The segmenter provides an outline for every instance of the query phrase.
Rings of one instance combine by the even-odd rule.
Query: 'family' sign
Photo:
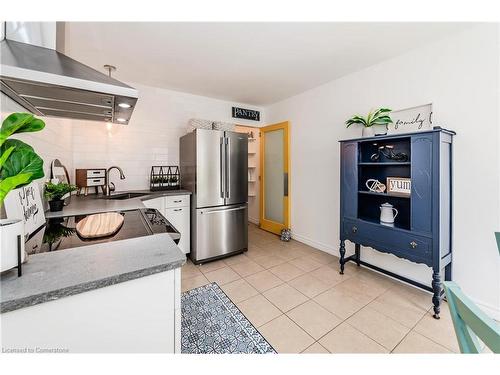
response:
[[[388,129],[387,134],[407,133],[412,132],[423,131],[432,129],[432,103],[400,110],[390,112],[390,115],[393,123],[388,125]]]

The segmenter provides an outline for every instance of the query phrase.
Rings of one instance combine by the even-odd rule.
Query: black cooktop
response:
[[[26,251],[31,254],[55,251],[71,248],[115,241],[161,233],[167,233],[173,238],[174,242],[178,243],[180,239],[180,233],[155,209],[146,208],[118,212],[125,218],[122,227],[114,234],[110,236],[93,239],[85,239],[80,237],[77,233],[75,228],[77,223],[90,215],[81,215],[47,219],[45,225],[31,238],[26,243]]]

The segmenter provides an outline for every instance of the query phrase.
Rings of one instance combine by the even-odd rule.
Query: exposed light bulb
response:
[[[119,103],[118,106],[122,108],[131,108],[131,105],[127,103]]]
[[[117,121],[120,122],[125,122],[128,121],[124,118],[117,118]]]

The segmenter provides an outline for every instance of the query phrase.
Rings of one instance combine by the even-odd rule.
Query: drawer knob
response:
[[[411,241],[413,242],[410,242],[410,247],[413,249],[417,248],[417,244],[418,245],[415,241]]]
[[[352,232],[355,233],[357,233],[358,229],[356,226],[353,226],[352,228]]]

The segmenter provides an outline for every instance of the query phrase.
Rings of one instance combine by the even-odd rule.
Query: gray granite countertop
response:
[[[143,201],[158,198],[163,196],[182,195],[189,195],[192,193],[187,190],[175,190],[152,192],[148,190],[136,190],[132,191],[123,191],[114,193],[113,195],[118,195],[124,193],[142,193],[147,194],[140,197],[123,200],[118,200],[108,199],[102,195],[97,195],[92,194],[87,196],[72,196],[70,204],[61,211],[57,212],[45,212],[45,216],[49,218],[88,214],[103,212],[131,210],[133,209],[144,208]]]
[[[168,234],[157,234],[148,236],[108,242],[54,252],[37,254],[30,256],[28,262],[23,265],[23,276],[18,278],[16,270],[4,272],[0,280],[0,313],[7,312],[126,281],[177,268],[185,263],[186,257],[173,241]],[[46,217],[54,217],[144,208],[142,201],[168,195],[191,194],[188,190],[172,191],[154,193],[147,191],[148,195],[125,200],[107,200],[95,196],[73,197],[71,203],[60,213],[46,213]]]

